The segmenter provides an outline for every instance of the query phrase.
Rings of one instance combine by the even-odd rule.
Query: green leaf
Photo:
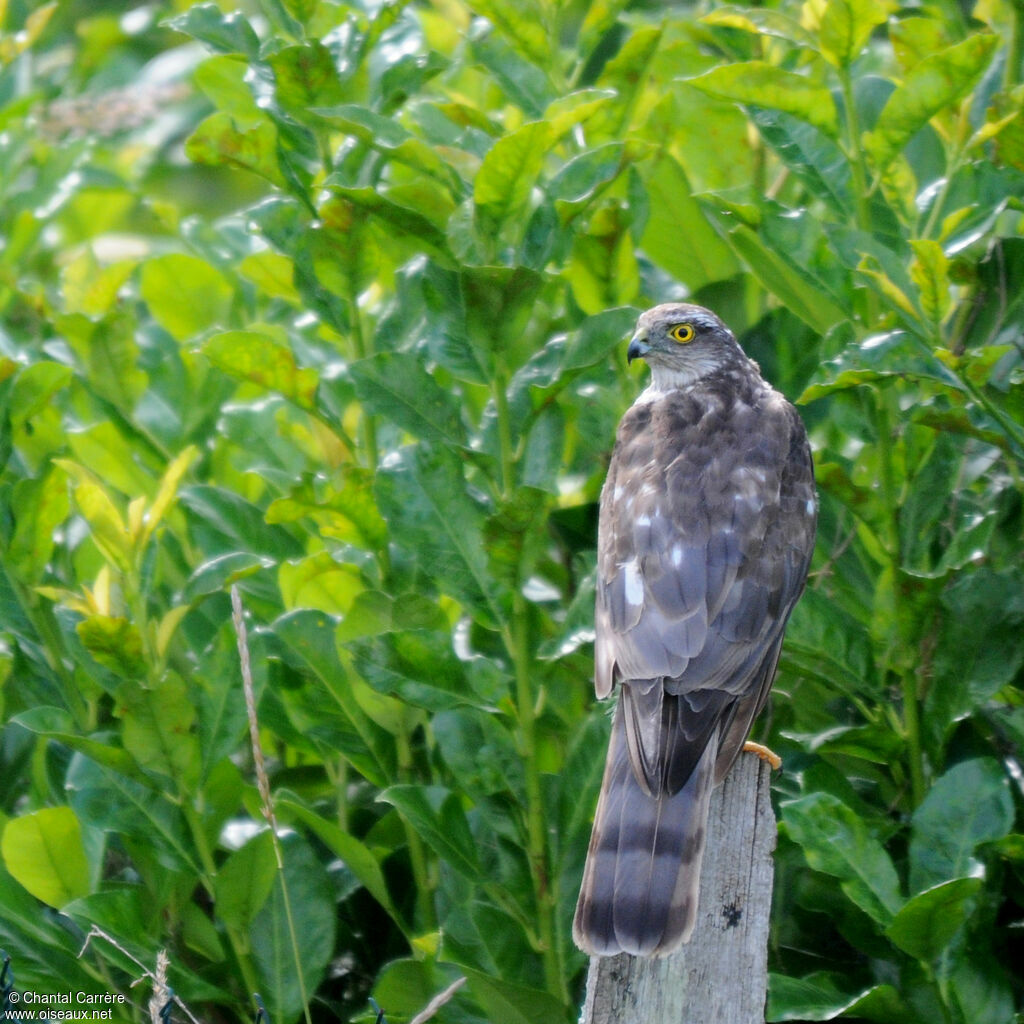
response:
[[[817,380],[812,380],[797,401],[801,404],[808,403],[830,394],[878,381],[891,379],[935,381],[950,391],[962,392],[963,386],[932,352],[923,347],[914,336],[903,331],[893,331],[883,334],[874,335],[848,346],[835,358],[824,363],[816,373]]]
[[[422,195],[416,196],[394,190],[372,188],[368,186],[351,187],[338,175],[331,175],[325,183],[335,196],[345,200],[374,219],[386,234],[401,239],[411,239],[432,254],[444,260],[448,260],[448,245],[445,233],[425,211],[435,214],[437,206],[443,209],[444,203],[436,201],[431,207],[424,204]],[[435,193],[434,198],[440,200],[441,193]]]
[[[683,79],[686,83],[710,95],[744,104],[783,111],[818,128],[831,138],[838,137],[838,116],[831,92],[806,76],[785,70],[763,61],[747,61],[715,67],[699,76]]]
[[[233,295],[233,290],[222,274],[208,263],[198,257],[182,253],[170,253],[149,259],[142,267],[140,291],[155,319],[178,341],[183,341],[225,320]]]
[[[88,469],[69,460],[55,459],[52,464],[62,469],[76,481],[73,494],[78,508],[89,527],[92,538],[103,555],[111,564],[123,571],[130,571],[133,564],[134,550],[127,528],[117,508],[104,488],[99,485],[92,473]]]
[[[388,523],[393,537],[398,537],[442,591],[450,594],[464,605],[467,612],[490,622],[500,620],[497,592],[487,568],[487,560],[483,545],[484,510],[469,496],[458,459],[447,449],[415,446],[402,449],[379,472],[377,480],[378,505]]]
[[[273,72],[276,84],[275,95],[281,107],[300,122],[308,120],[310,108],[327,107],[342,102],[344,93],[331,53],[321,42],[315,40],[303,44],[284,47],[268,57],[268,63]]]
[[[276,499],[267,509],[266,522],[270,524],[296,522],[308,516],[315,522],[321,534],[374,552],[387,543],[387,529],[374,501],[372,476],[369,472],[349,465],[340,479],[305,481],[294,488],[288,497]]]
[[[393,805],[436,853],[462,875],[473,881],[480,881],[482,877],[475,840],[471,834],[459,794],[440,786],[410,785],[393,785],[381,792],[377,799]]]
[[[61,287],[65,308],[68,313],[81,314],[87,317],[100,317],[108,313],[117,300],[119,292],[133,272],[136,265],[135,260],[122,260],[106,265],[100,264],[91,248],[81,252],[64,267],[61,274]]]
[[[384,965],[377,977],[373,990],[375,998],[379,1005],[388,1008],[388,1014],[394,1014],[404,1020],[411,1020],[424,1009],[426,1005],[458,977],[457,969],[454,965],[438,963],[435,959],[407,959],[395,959]],[[464,1021],[463,1016],[457,1012],[452,1021]],[[444,1008],[446,1015],[453,1009],[450,1005]],[[366,1020],[373,1024],[373,1017]]]
[[[90,892],[89,867],[84,848],[80,822],[71,808],[63,806],[43,809],[9,820],[3,828],[0,848],[6,868],[15,879],[36,898],[50,906],[59,909],[71,900],[84,896]]]
[[[887,0],[827,0],[818,28],[818,41],[822,55],[837,68],[846,68],[861,54],[876,27],[885,23],[895,5]]]
[[[118,714],[123,720],[123,741],[125,747],[143,769],[164,775],[187,788],[197,781],[200,760],[198,741],[192,730],[197,716],[184,680],[169,670],[161,679],[143,687],[135,682],[127,682],[118,691]]]
[[[1020,574],[1012,571],[995,572],[986,567],[979,567],[955,579],[943,592],[942,599],[945,614],[934,657],[936,683],[928,693],[925,704],[925,726],[940,745],[951,729],[977,708],[982,706],[1014,679],[1024,662],[1024,609]]]
[[[286,812],[306,824],[347,867],[403,932],[408,933],[408,927],[392,901],[383,872],[377,859],[368,847],[354,836],[325,819],[294,799],[278,794],[275,800],[275,807],[282,813]]]
[[[278,151],[278,131],[274,123],[265,116],[255,123],[247,119],[237,122],[227,113],[217,112],[205,119],[185,142],[185,152],[189,159],[197,163],[212,166],[227,166],[249,171],[282,188],[287,184],[281,168]]]
[[[153,475],[159,470],[159,464],[154,460],[149,460],[139,448],[137,439],[126,435],[111,420],[103,420],[83,430],[71,432],[67,437],[68,444],[76,460],[80,465],[89,467],[93,473],[107,485],[130,498],[151,494],[153,487]]]
[[[54,533],[67,517],[70,509],[66,474],[58,467],[53,467],[42,478],[21,480],[15,486],[10,506],[15,518],[15,527],[5,554],[5,562],[22,582],[31,585],[41,581],[54,548]]]
[[[813,869],[840,879],[842,889],[848,898],[879,924],[888,925],[903,904],[897,874],[889,856],[855,812],[830,793],[817,792],[782,804],[780,808],[787,833],[802,847],[808,863]]]
[[[864,145],[877,173],[884,173],[912,138],[933,117],[958,101],[968,92],[986,70],[999,44],[999,37],[993,34],[975,34],[941,51],[930,55],[912,68],[902,83],[889,97],[873,129],[864,135]]]
[[[320,612],[297,610],[278,618],[273,624],[273,630],[289,652],[305,670],[312,672],[319,684],[315,689],[317,719],[301,723],[315,740],[322,734],[330,740],[329,748],[347,758],[358,771],[377,787],[386,785],[394,755],[394,740],[365,713],[356,697],[347,672],[339,659],[334,634],[336,623]]]
[[[281,565],[278,576],[282,600],[287,611],[299,608],[310,608],[319,610],[331,615],[340,615],[346,613],[354,599],[365,588],[357,567],[337,562],[328,551],[320,551],[306,558]]]
[[[218,869],[214,879],[214,906],[217,917],[231,928],[246,929],[269,897],[277,876],[277,865],[272,833],[264,830],[232,853]]]
[[[850,192],[850,170],[849,163],[839,146],[812,126],[780,111],[751,108],[751,118],[765,141],[814,195],[828,203],[831,209],[845,219],[852,208]]]
[[[276,564],[275,560],[265,556],[236,551],[217,556],[199,565],[188,579],[183,592],[183,599],[190,603],[203,596],[225,590],[232,584],[255,574]]]
[[[221,52],[242,54],[251,59],[255,59],[259,52],[259,39],[252,27],[241,12],[223,13],[216,3],[201,3],[191,7],[183,14],[168,20],[167,25],[174,30],[192,37]]]
[[[488,234],[495,234],[507,220],[515,216],[525,205],[546,158],[552,141],[552,129],[545,121],[529,123],[497,140],[486,155],[474,180],[473,198],[479,214],[483,215],[492,226]]]
[[[592,120],[588,135],[594,142],[621,139],[629,133],[632,118],[652,75],[652,69],[662,43],[665,29],[654,25],[639,25],[632,30],[619,50],[604,66],[595,84],[597,88],[612,90],[616,95],[616,100],[598,112]]]
[[[56,740],[71,749],[82,753],[97,763],[105,766],[126,777],[142,779],[142,774],[131,755],[120,747],[116,747],[91,738],[82,736],[75,731],[75,723],[68,712],[60,708],[38,705],[14,717],[11,721],[30,731]]]
[[[536,0],[474,0],[474,11],[486,18],[505,36],[520,53],[539,67],[547,69],[552,62],[551,39],[546,27],[544,6]]]
[[[276,560],[301,557],[304,552],[303,545],[293,538],[283,527],[265,522],[262,512],[246,499],[227,488],[209,485],[195,485],[182,490],[178,500],[193,512],[195,528],[216,538],[210,545],[214,550],[226,548],[250,553],[257,556],[268,556]]]
[[[479,693],[480,687],[471,685],[464,665],[454,654],[447,631],[423,630],[390,630],[384,635],[347,641],[346,645],[352,656],[354,667],[368,684],[379,693],[400,697],[404,703],[430,711],[438,711],[468,704],[486,705],[495,699],[492,693]],[[346,630],[347,618],[340,629]]]
[[[915,256],[910,268],[910,277],[918,289],[918,298],[925,317],[937,330],[953,311],[953,298],[950,288],[949,271],[950,261],[937,241],[930,239],[916,239],[909,241]]]
[[[978,877],[954,879],[925,890],[908,901],[886,929],[886,934],[898,947],[922,962],[931,963],[941,955],[964,924],[974,908],[975,900],[984,882]]]
[[[912,817],[909,853],[911,890],[917,893],[949,880],[976,874],[979,867],[974,855],[979,844],[1002,839],[1012,831],[1015,818],[1013,799],[1005,772],[996,759],[980,757],[956,764],[936,780]]]
[[[247,61],[235,55],[216,55],[202,62],[193,73],[193,80],[217,109],[229,115],[236,124],[257,124],[265,120],[265,115],[258,105],[252,91],[246,81],[249,66]]]
[[[614,91],[609,89],[583,89],[560,97],[552,102],[546,109],[541,120],[551,125],[553,139],[560,139],[577,126],[586,124],[589,118],[604,108],[616,98]],[[598,5],[592,4],[590,9],[591,13]]]
[[[349,371],[357,396],[371,412],[388,419],[415,437],[431,443],[462,446],[466,444],[466,436],[457,405],[449,391],[441,387],[423,366],[422,362],[414,353],[398,352],[383,352],[351,364]]]
[[[463,707],[437,713],[432,720],[432,729],[441,755],[452,772],[460,788],[478,804],[484,804],[486,798],[501,794],[511,794],[516,801],[526,800],[518,763],[520,755],[516,748],[514,736],[503,723],[503,717],[492,709]],[[593,810],[578,803],[581,816],[589,821]]]
[[[392,117],[388,117],[368,108],[352,104],[343,104],[329,107],[316,108],[315,113],[329,122],[331,126],[388,155],[389,159],[415,169],[450,184],[453,190],[461,191],[462,183],[452,169],[430,145],[415,136]]]
[[[159,482],[156,493],[146,512],[146,516],[140,539],[140,545],[144,546],[161,522],[176,499],[180,482],[199,454],[195,446],[189,445],[169,462]]]
[[[84,646],[95,660],[122,678],[137,681],[145,678],[148,666],[143,647],[142,637],[136,626],[125,618],[94,614],[77,623],[76,631]]]
[[[298,1017],[303,1008],[302,991],[311,994],[316,991],[333,953],[336,927],[336,910],[333,900],[324,896],[332,891],[330,879],[308,844],[297,834],[286,834],[280,838],[285,870],[277,875],[277,884],[250,926],[250,939],[260,992],[272,1021],[291,1021]],[[281,885],[287,886],[288,899],[286,904]]]
[[[824,335],[838,322],[846,319],[846,314],[833,297],[802,267],[797,264],[787,253],[766,245],[753,230],[744,225],[736,225],[726,236],[739,257],[747,263],[751,271],[769,292],[775,295],[784,306],[810,326],[815,332]]]
[[[515,984],[498,977],[465,967],[463,969],[471,991],[485,1011],[490,1024],[535,1024],[539,1021],[555,1021],[564,1018],[564,1009],[561,1003],[547,992]]]
[[[816,972],[803,978],[792,978],[773,973],[769,975],[769,987],[766,1020],[770,1022],[802,1021],[828,1021],[847,1016],[888,1024],[916,1024],[920,1019],[903,1000],[899,992],[890,984],[878,985],[853,993],[849,991],[847,978],[823,972]]]
[[[733,276],[738,271],[738,264],[730,249],[708,221],[699,203],[693,197],[689,181],[681,165],[670,154],[666,153],[651,164],[640,164],[639,171],[651,205],[659,214],[649,218],[640,239],[640,246],[654,262],[681,281],[685,281],[691,290],[696,290],[707,284]]]
[[[314,368],[299,367],[292,352],[269,335],[253,331],[227,331],[213,336],[201,346],[201,351],[214,365],[235,378],[248,381],[266,389],[278,392],[304,409],[313,409],[320,376]]]
[[[595,316],[610,305],[617,306],[632,301],[638,295],[640,280],[633,239],[621,224],[612,224],[608,233],[590,234],[578,234],[574,240],[571,260],[567,273],[575,301],[586,314]],[[591,220],[591,226],[600,229],[600,216]]]
[[[768,8],[744,8],[729,6],[725,6],[715,9],[702,16],[699,20],[701,24],[737,29],[757,36],[761,35],[782,39],[794,45],[809,49],[816,48],[815,41],[811,33],[796,20],[779,10]]]
[[[299,294],[293,283],[295,268],[293,260],[283,254],[267,249],[247,255],[238,265],[238,272],[255,286],[258,291],[265,295],[283,299],[294,305],[299,305],[300,299]]]

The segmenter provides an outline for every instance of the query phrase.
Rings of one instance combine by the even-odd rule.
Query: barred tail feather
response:
[[[592,955],[614,955],[622,952],[645,956],[665,956],[690,938],[696,921],[699,882],[717,744],[717,727],[687,783],[676,793],[650,797],[639,785],[630,764],[622,701],[619,702],[573,927],[574,940],[582,950]]]

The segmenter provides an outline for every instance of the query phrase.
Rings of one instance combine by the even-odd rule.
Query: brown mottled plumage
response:
[[[777,664],[786,621],[803,588],[814,542],[816,511],[812,461],[804,427],[794,407],[768,385],[718,316],[694,304],[663,304],[641,315],[627,355],[647,360],[653,380],[622,419],[601,500],[598,546],[595,659],[595,690],[602,699],[619,683],[619,699],[573,930],[576,943],[589,954],[665,955],[689,939],[693,929],[710,794],[737,758],[753,720],[766,701]]]

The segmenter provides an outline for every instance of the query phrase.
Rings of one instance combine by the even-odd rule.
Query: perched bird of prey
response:
[[[651,369],[651,382],[622,418],[601,498],[598,541],[595,655],[595,693],[604,699],[618,683],[618,703],[573,929],[576,945],[589,954],[663,956],[689,940],[696,920],[698,887],[711,790],[724,778],[743,747],[752,722],[766,701],[778,661],[786,621],[804,586],[815,537],[816,503],[811,455],[804,427],[794,407],[766,382],[721,319],[702,306],[672,303],[642,313],[627,352],[628,359],[643,358]]]

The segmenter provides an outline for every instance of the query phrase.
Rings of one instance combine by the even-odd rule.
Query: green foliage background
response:
[[[265,0],[132,4],[9,0],[0,36],[0,932],[21,989],[126,993],[121,1019],[141,1020],[146,996],[128,986],[166,948],[172,988],[201,1020],[250,1018],[259,991],[273,1020],[372,1020],[370,996],[399,1024],[460,978],[467,981],[433,1019],[456,1024],[574,1020],[585,966],[568,933],[608,731],[589,689],[595,505],[616,423],[639,386],[622,349],[639,308],[686,294],[716,308],[779,388],[804,404],[822,491],[820,542],[808,591],[794,616],[763,736],[784,755],[768,1020],[1008,1024],[1024,1006],[1022,770],[1024,343],[1022,7],[1018,1],[781,0],[753,8],[597,0]],[[273,843],[256,783],[229,599],[236,585],[247,612],[259,721],[281,841]]]

